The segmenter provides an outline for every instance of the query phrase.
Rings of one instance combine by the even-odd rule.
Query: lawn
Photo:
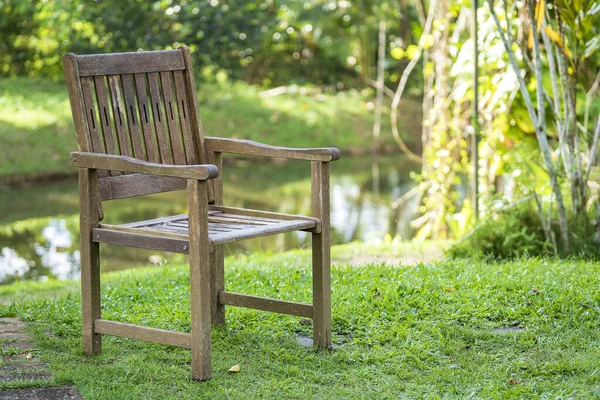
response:
[[[369,150],[373,117],[366,105],[371,99],[365,94],[354,91],[334,93],[321,93],[313,89],[296,88],[289,93],[268,97],[261,96],[262,89],[241,82],[209,83],[197,82],[199,103],[205,133],[210,136],[245,138],[283,146],[302,147],[336,146],[348,153],[363,153]],[[69,165],[68,153],[77,149],[66,87],[60,82],[37,78],[0,78],[0,146],[2,157],[0,161],[0,183],[21,177],[61,175],[75,172]],[[401,113],[401,129],[409,143],[416,144],[420,137],[420,118],[413,118],[420,113],[420,102],[407,100]],[[389,117],[383,116],[382,143],[384,148],[398,150],[389,132]]]
[[[190,353],[186,350],[107,336],[101,356],[83,357],[80,346],[80,302],[73,283],[53,283],[46,293],[57,293],[56,298],[30,300],[0,307],[0,314],[24,317],[38,346],[37,353],[49,363],[57,383],[74,383],[86,399],[142,398],[146,399],[249,398],[298,399],[309,398],[338,399],[407,398],[589,398],[600,395],[600,264],[573,260],[560,261],[534,259],[490,264],[469,260],[450,260],[410,266],[375,263],[363,265],[335,264],[332,270],[334,350],[329,354],[298,345],[298,337],[311,335],[311,328],[300,318],[231,307],[227,309],[227,326],[213,329],[214,378],[205,384],[190,381]],[[189,332],[188,269],[184,264],[109,273],[103,276],[103,318]],[[310,301],[309,253],[302,250],[275,255],[238,255],[227,258],[226,283],[228,290],[300,301]],[[27,296],[29,290],[40,290],[40,284],[21,284],[0,288],[0,296]],[[236,363],[242,367],[235,375],[226,371]],[[337,254],[353,250],[347,246],[333,249]]]

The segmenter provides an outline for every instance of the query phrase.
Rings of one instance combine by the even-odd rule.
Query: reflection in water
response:
[[[17,213],[19,218],[29,215],[25,221],[11,221],[9,215],[0,215],[0,284],[20,279],[38,280],[53,277],[59,279],[78,278],[79,271],[77,185],[61,183],[38,189],[26,189],[10,192],[10,196],[0,192],[0,204],[6,209],[16,210],[23,207],[31,211]],[[359,160],[351,158],[332,164],[331,207],[332,243],[336,244],[359,240],[382,240],[387,234],[409,240],[413,234],[410,224],[418,206],[415,199],[394,210],[389,204],[415,186],[408,177],[409,169],[397,160]],[[286,213],[309,215],[310,211],[310,177],[307,163],[288,163],[275,167],[271,164],[250,165],[244,161],[232,166],[226,165],[224,170],[225,204],[237,207],[254,208]],[[109,223],[123,223],[186,212],[186,192],[172,192],[132,199],[118,200],[104,203],[105,219]],[[184,260],[183,256],[131,248],[101,245],[102,269],[107,270],[122,269],[151,264],[160,264],[175,259]],[[238,251],[277,251],[310,246],[310,235],[304,231],[285,234],[226,245],[226,255]],[[48,210],[43,208],[48,204],[53,204]],[[54,204],[49,199],[58,199]]]
[[[25,230],[15,234],[9,238],[9,242],[21,241],[21,246],[9,247],[2,247],[0,251],[0,283],[6,283],[19,279],[26,279],[33,280],[46,279],[50,276],[60,279],[73,279],[78,277],[80,258],[79,250],[73,248],[72,233],[67,227],[65,219],[53,219],[36,234],[36,230]],[[4,239],[1,245],[4,246]]]

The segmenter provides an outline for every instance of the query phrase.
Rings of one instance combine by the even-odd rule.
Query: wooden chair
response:
[[[192,379],[208,380],[212,373],[211,348],[211,324],[225,323],[225,304],[313,318],[314,344],[323,348],[331,346],[330,259],[329,226],[330,213],[329,162],[339,159],[341,153],[336,148],[296,149],[269,146],[250,141],[203,136],[189,49],[183,46],[176,50],[94,55],[64,54],[63,60],[79,151],[71,153],[71,164],[79,169],[83,349],[87,355],[101,352],[101,335],[113,335],[190,348],[192,355]],[[99,243],[136,247],[189,254],[191,305],[191,333],[181,333],[101,319],[99,251]],[[312,232],[313,305],[303,304],[228,292],[224,289],[224,256],[221,244],[297,230]],[[222,206],[223,181],[219,173],[222,167],[222,153],[231,153],[312,161],[312,217],[300,216]],[[118,225],[103,224],[102,201],[182,189],[187,188],[188,214]]]

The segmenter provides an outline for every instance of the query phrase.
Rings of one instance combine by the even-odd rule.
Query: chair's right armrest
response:
[[[131,173],[137,173],[201,180],[215,179],[219,173],[218,168],[214,165],[210,164],[194,165],[176,165],[152,163],[125,156],[101,154],[102,153],[78,152],[71,152],[71,165],[75,167],[104,170],[113,170]]]
[[[205,139],[207,150],[217,152],[230,153],[246,155],[283,158],[325,162],[334,161],[340,158],[340,151],[336,148],[293,148],[274,146],[269,145],[249,140],[213,137],[206,136]]]

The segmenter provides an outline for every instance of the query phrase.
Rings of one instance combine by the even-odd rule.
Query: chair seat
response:
[[[209,206],[208,217],[209,240],[211,244],[216,245],[292,231],[310,231],[317,232],[320,227],[320,222],[317,218],[221,206]],[[173,216],[117,225],[101,224],[99,228],[93,229],[93,238],[95,242],[138,247],[182,253],[188,253],[189,235],[188,214],[182,214]]]

